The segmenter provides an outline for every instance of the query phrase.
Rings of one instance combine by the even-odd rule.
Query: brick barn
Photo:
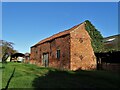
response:
[[[60,69],[75,70],[85,70],[96,69],[96,60],[93,49],[91,45],[91,40],[89,35],[85,28],[86,23],[84,22],[71,28],[62,32],[60,32],[54,35],[39,42],[33,46],[32,45],[31,50],[30,63],[32,63],[36,64],[40,66],[47,67],[52,67]]]

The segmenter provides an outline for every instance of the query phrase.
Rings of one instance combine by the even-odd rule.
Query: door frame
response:
[[[42,60],[42,64],[44,67],[48,67],[49,65],[49,53],[43,53],[42,56],[43,57]]]

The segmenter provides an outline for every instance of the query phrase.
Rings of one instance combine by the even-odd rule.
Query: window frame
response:
[[[56,58],[59,59],[60,59],[60,49],[57,49],[56,54]]]

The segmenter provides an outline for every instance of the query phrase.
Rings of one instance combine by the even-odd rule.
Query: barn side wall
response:
[[[70,35],[68,34],[69,35],[65,35],[58,38],[52,40],[48,42],[46,42],[37,46],[38,47],[33,47],[31,50],[31,58],[33,63],[34,61],[36,65],[37,64],[39,66],[43,66],[42,61],[43,56],[42,58],[43,53],[48,53],[49,61],[49,67],[54,67],[60,69],[70,69]],[[58,50],[60,50],[60,57],[59,59],[56,57],[57,51]]]
[[[31,64],[35,64],[36,62],[36,58],[37,60],[36,55],[36,51],[37,47],[31,47],[31,50],[30,59],[29,63]]]
[[[78,69],[83,70],[97,69],[96,68],[96,60],[93,49],[91,45],[90,37],[86,30],[85,31],[85,27],[84,23],[82,24],[77,28],[74,30],[70,32],[71,43],[70,48],[70,52],[71,52],[70,54],[71,58],[70,63],[71,61],[70,65],[71,65],[70,69],[73,70],[80,70]]]
[[[49,62],[50,67],[55,67],[61,69],[69,69],[70,67],[70,35],[67,35],[60,37],[50,42],[50,49],[51,47],[50,51],[50,55],[49,53],[50,59],[49,57],[50,64]],[[60,58],[59,59],[56,57],[57,51],[58,50],[60,50]]]

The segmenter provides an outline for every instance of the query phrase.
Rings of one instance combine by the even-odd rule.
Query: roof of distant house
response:
[[[116,35],[110,36],[109,37],[105,37],[103,41],[106,42],[111,42],[115,40],[116,40],[120,41],[120,34]]]

